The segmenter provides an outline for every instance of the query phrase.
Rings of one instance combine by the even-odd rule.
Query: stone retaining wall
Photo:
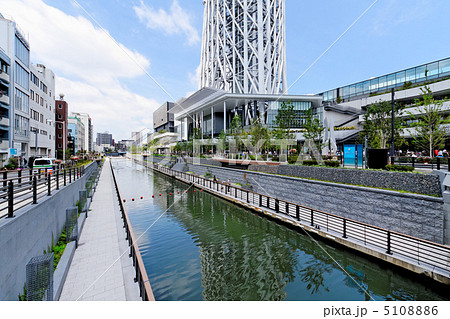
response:
[[[366,186],[398,190],[427,195],[442,196],[441,184],[437,175],[411,173],[363,170],[307,166],[291,165],[270,166],[268,165],[250,165],[248,170],[253,171],[297,177],[314,179],[339,183],[357,185],[362,185]]]
[[[239,183],[244,187],[251,189],[256,192],[299,204],[312,208],[387,229],[439,243],[444,243],[444,199],[436,197],[398,192],[364,187],[309,180],[294,177],[280,176],[248,171],[202,165],[196,165],[188,164],[189,170],[198,175],[210,174],[221,181],[227,181],[229,177],[232,183]]]

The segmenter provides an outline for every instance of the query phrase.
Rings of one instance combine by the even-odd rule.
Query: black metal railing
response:
[[[389,159],[391,164],[404,165],[411,166],[415,168],[424,169],[441,170],[446,170],[450,171],[450,157],[436,157],[432,158],[426,157],[399,156],[398,156],[393,156]]]
[[[93,164],[91,165],[52,170],[46,169],[33,174],[32,170],[17,171],[14,175],[3,172],[3,178],[0,182],[0,218],[6,217],[10,218],[14,217],[14,212],[28,205],[37,204],[40,199],[47,196],[51,196],[54,191],[79,179],[86,174],[90,174],[98,166]]]
[[[137,282],[139,286],[140,291],[140,295],[143,301],[153,301],[155,300],[148,277],[145,267],[144,263],[141,256],[136,238],[133,231],[129,217],[120,192],[111,161],[110,160],[111,169],[115,186],[116,191],[118,198],[123,220],[124,220],[124,226],[126,233],[126,240],[128,240],[130,251],[129,257],[133,259],[133,265],[135,268],[135,282]]]
[[[153,163],[141,162],[143,165],[201,188],[230,197],[239,201],[263,208],[291,218],[307,226],[311,227],[310,231],[319,230],[328,232],[328,234],[354,241],[386,254],[402,256],[419,265],[426,265],[446,271],[450,271],[450,247],[367,224],[307,207],[258,193],[225,183],[205,178],[192,174],[178,171]]]

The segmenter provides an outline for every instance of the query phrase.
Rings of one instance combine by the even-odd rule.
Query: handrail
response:
[[[133,259],[133,266],[135,267],[136,273],[135,282],[138,282],[140,291],[140,295],[143,301],[155,301],[155,300],[144,264],[139,249],[136,238],[134,234],[128,214],[121,195],[112,165],[112,163],[110,160],[110,165],[117,194],[124,222],[127,238],[129,244],[130,250],[130,255]]]
[[[14,212],[19,209],[31,204],[37,204],[37,199],[41,198],[47,195],[50,196],[53,191],[58,190],[62,187],[79,179],[86,174],[91,174],[94,166],[90,163],[86,165],[75,167],[52,170],[52,174],[48,174],[48,169],[43,173],[40,172],[35,174],[23,175],[20,170],[17,177],[0,180],[0,219],[4,217],[10,218],[14,217]],[[4,210],[8,210],[6,214],[1,214]]]
[[[445,271],[450,272],[450,247],[445,245],[382,228],[321,211],[280,199],[240,188],[220,181],[215,181],[193,174],[173,170],[155,163],[141,162],[145,165],[149,165],[155,170],[189,183],[192,183],[198,187],[208,188],[214,192],[220,193],[253,205],[265,208],[290,217],[294,219],[305,223],[312,228],[320,230],[326,230],[329,234],[339,235],[343,238],[351,238],[360,242],[367,246],[368,244],[383,250],[389,255],[397,254],[415,261],[419,264],[426,264]]]

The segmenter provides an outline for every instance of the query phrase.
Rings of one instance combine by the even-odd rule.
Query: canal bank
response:
[[[448,300],[448,296],[434,293],[435,285],[423,285],[414,277],[384,263],[375,262],[349,250],[323,244],[300,231],[275,223],[261,214],[250,214],[248,209],[207,192],[205,187],[197,188],[176,179],[130,161],[118,160],[113,164],[135,232],[141,238],[139,244],[156,299],[161,300],[360,300],[371,299],[364,293],[366,289],[375,300]]]
[[[246,190],[239,187],[227,186],[219,182],[214,182],[210,179],[173,170],[157,164],[140,162],[162,173],[205,190],[223,198],[292,227],[305,230],[314,236],[318,236],[327,241],[332,241],[336,244],[346,247],[422,276],[433,280],[441,284],[450,285],[450,247],[434,243],[351,220],[298,205],[294,203],[284,201]]]
[[[119,203],[115,191],[115,185],[108,157],[98,183],[96,194],[90,207],[89,216],[86,220],[65,281],[59,301],[136,301],[141,300],[138,284],[134,280],[135,272],[132,260],[129,255],[129,249],[126,239]]]

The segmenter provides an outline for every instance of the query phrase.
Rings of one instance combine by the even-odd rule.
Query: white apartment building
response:
[[[0,51],[9,58],[9,69],[7,66],[9,85],[9,90],[7,94],[9,102],[8,113],[9,123],[3,124],[9,124],[8,147],[7,157],[29,158],[30,126],[29,120],[30,116],[29,100],[30,90],[30,48],[28,40],[25,35],[12,19],[8,19],[0,14]],[[6,143],[2,141],[2,150]]]
[[[55,157],[55,98],[55,77],[54,73],[43,65],[37,64],[38,66],[30,65],[30,135],[29,152],[30,156]]]

